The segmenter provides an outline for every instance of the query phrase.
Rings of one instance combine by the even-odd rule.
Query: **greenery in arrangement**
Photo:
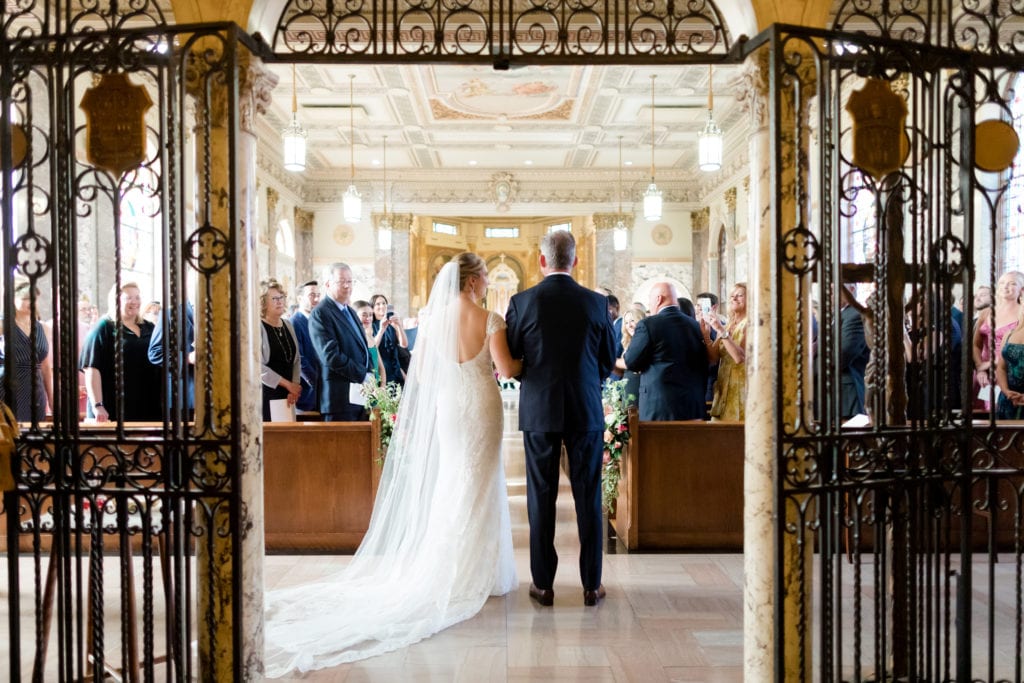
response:
[[[604,387],[602,396],[605,418],[604,447],[602,473],[602,501],[605,511],[610,513],[618,496],[618,487],[620,479],[620,463],[623,452],[630,436],[628,425],[626,388],[626,380],[608,381]]]
[[[376,407],[379,411],[380,427],[380,456],[377,460],[377,464],[383,464],[389,446],[396,422],[402,390],[399,385],[391,383],[381,387],[374,382],[368,382],[364,384],[363,393],[367,400],[367,409],[371,410],[370,419],[376,419],[377,414],[371,411]]]

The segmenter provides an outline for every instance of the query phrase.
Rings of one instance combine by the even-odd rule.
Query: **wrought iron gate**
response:
[[[5,356],[11,360],[2,385],[19,412],[29,411],[12,461],[16,487],[4,494],[9,652],[8,680],[77,681],[113,674],[132,680],[208,680],[217,669],[221,680],[242,680],[241,613],[241,545],[243,518],[240,493],[242,430],[240,335],[247,313],[224,293],[245,280],[237,249],[245,228],[236,200],[240,186],[233,152],[239,144],[241,67],[254,43],[232,25],[169,26],[156,2],[131,3],[6,3],[0,10],[0,142]],[[127,290],[136,259],[148,257],[141,222],[146,222],[163,303],[162,349],[147,348],[156,372],[140,387],[139,347],[122,324],[126,312],[112,292],[109,312],[113,334],[103,351],[114,390],[102,398],[110,408],[110,423],[81,423],[79,351],[89,329],[78,326],[79,296]],[[36,372],[18,373],[17,362],[36,365],[47,355],[36,340],[49,332],[32,325],[28,352],[16,329],[16,285],[28,282],[30,320],[52,318],[49,352],[53,370],[52,422],[27,403],[45,391]],[[95,257],[99,278],[85,284],[80,264]],[[135,417],[138,398],[155,399],[156,414]]]
[[[1003,153],[1003,169],[978,154],[993,151],[992,131],[1010,141],[1024,60],[1014,37],[1024,21],[1019,9],[998,3],[847,3],[840,7],[833,32],[777,26],[748,45],[767,73],[773,204],[767,217],[775,276],[772,303],[773,361],[778,369],[776,431],[776,680],[1022,681],[1022,554],[1024,550],[1024,448],[1019,427],[971,411],[978,392],[971,329],[975,286],[996,284],[998,247],[1006,222],[1024,219],[1019,206],[1008,207],[1010,182],[1024,156]],[[858,284],[872,294],[860,311],[872,355],[867,371],[867,427],[844,426],[840,401],[848,341],[842,334],[846,284]],[[953,322],[957,291],[964,293],[963,329]],[[860,259],[851,247],[854,237],[875,243]],[[993,256],[978,263],[987,243]],[[989,341],[989,359],[1000,351]],[[858,113],[857,98],[869,105]]]

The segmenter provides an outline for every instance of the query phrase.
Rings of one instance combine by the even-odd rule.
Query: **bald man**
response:
[[[705,394],[708,370],[708,356],[697,320],[683,314],[678,305],[676,288],[669,282],[659,282],[653,286],[649,299],[650,315],[637,324],[634,335],[624,356],[624,362],[629,370],[641,373],[639,404],[639,418],[644,421],[674,421],[703,419],[705,412]]]

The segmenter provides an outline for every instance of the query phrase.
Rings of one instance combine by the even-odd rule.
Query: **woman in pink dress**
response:
[[[975,408],[987,411],[991,410],[990,397],[990,385],[994,384],[994,362],[1001,350],[1003,340],[1008,333],[1016,327],[1021,310],[1020,298],[1024,287],[1024,274],[1017,271],[1008,271],[999,278],[994,293],[995,305],[980,312],[974,329],[973,340],[973,356],[975,367],[975,386],[984,391],[981,398],[975,401]],[[995,327],[993,333],[993,314]]]

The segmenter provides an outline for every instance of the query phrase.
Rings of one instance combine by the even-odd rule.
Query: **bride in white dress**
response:
[[[517,376],[522,364],[510,357],[502,317],[479,306],[488,285],[486,265],[478,255],[463,252],[443,267],[436,279],[427,308],[421,312],[417,342],[367,534],[348,566],[333,578],[266,593],[265,670],[268,677],[331,667],[405,647],[476,614],[490,595],[504,595],[516,586],[508,504],[501,453],[503,408],[491,361],[502,376]]]

